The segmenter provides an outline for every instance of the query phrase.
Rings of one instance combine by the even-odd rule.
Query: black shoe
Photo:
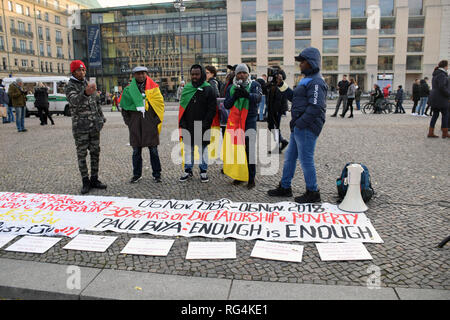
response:
[[[285,148],[286,148],[289,143],[287,140],[283,140],[282,142],[281,140],[281,145],[279,149],[280,154]]]
[[[129,182],[132,183],[136,183],[142,179],[142,176],[133,176],[130,180]]]
[[[200,178],[202,183],[206,183],[210,181],[209,180],[206,170],[205,172],[201,172],[200,174]]]
[[[250,190],[254,188],[255,186],[255,181],[253,180],[254,181],[249,181],[247,187],[248,190]]]
[[[179,179],[180,182],[185,182],[191,178],[193,177],[193,175],[192,171],[190,171],[183,173],[183,174]]]
[[[108,187],[100,181],[97,176],[91,176],[90,183],[91,188],[101,189],[105,189]]]
[[[336,117],[337,115],[338,114],[334,114],[329,117]]]
[[[351,115],[347,118],[353,118],[353,115]]]
[[[82,179],[82,182],[83,186],[82,184],[81,194],[85,194],[89,192],[91,188],[91,186],[90,181],[88,177],[86,177]]]
[[[281,182],[276,189],[273,189],[268,191],[268,195],[274,197],[292,197],[292,189],[290,188],[285,188],[281,187]]]
[[[157,183],[161,183],[162,181],[161,177],[159,176],[155,177],[153,177],[153,180]]]
[[[233,180],[233,185],[237,186],[243,183],[241,182],[243,181],[238,180]]]
[[[23,129],[23,130],[20,131],[22,132],[27,132],[28,130],[27,129]]]
[[[312,191],[306,190],[306,191],[302,196],[296,197],[294,199],[295,202],[300,203],[314,203],[321,202],[320,191]]]
[[[343,118],[346,116],[344,114],[340,114],[340,117]]]

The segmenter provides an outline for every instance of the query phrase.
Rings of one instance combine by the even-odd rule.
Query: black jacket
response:
[[[419,84],[414,83],[412,87],[412,99],[415,100],[420,100],[420,88]]]
[[[428,97],[430,93],[430,90],[428,85],[424,79],[420,80],[419,91],[419,96],[420,98],[424,97]]]
[[[347,95],[348,87],[350,86],[350,82],[346,80],[341,80],[338,84],[339,91],[339,95]]]
[[[47,108],[49,107],[48,96],[48,89],[45,87],[39,87],[35,89],[34,96],[36,100],[35,99],[35,104],[36,108]]]
[[[433,72],[432,84],[432,88],[430,96],[432,110],[444,110],[449,107],[450,91],[448,75],[445,71],[438,69]]]

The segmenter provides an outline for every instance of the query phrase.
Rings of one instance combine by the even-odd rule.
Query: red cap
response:
[[[86,68],[86,67],[84,63],[80,60],[76,60],[72,61],[70,65],[70,69],[71,73],[72,73],[78,69],[78,68],[83,67],[85,70]]]

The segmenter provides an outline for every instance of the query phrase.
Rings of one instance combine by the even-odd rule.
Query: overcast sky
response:
[[[110,7],[121,6],[132,5],[145,4],[154,3],[169,2],[173,2],[173,0],[98,0],[99,3],[104,7]]]

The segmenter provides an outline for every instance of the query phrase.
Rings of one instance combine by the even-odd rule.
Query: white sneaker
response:
[[[206,172],[202,173],[200,173],[200,178],[202,183],[210,182],[209,181],[209,179]]]
[[[193,175],[191,171],[189,172],[184,172],[182,176],[181,176],[179,180],[180,182],[184,182],[190,179]]]
[[[415,116],[419,115],[417,113],[412,113],[411,115]]]

